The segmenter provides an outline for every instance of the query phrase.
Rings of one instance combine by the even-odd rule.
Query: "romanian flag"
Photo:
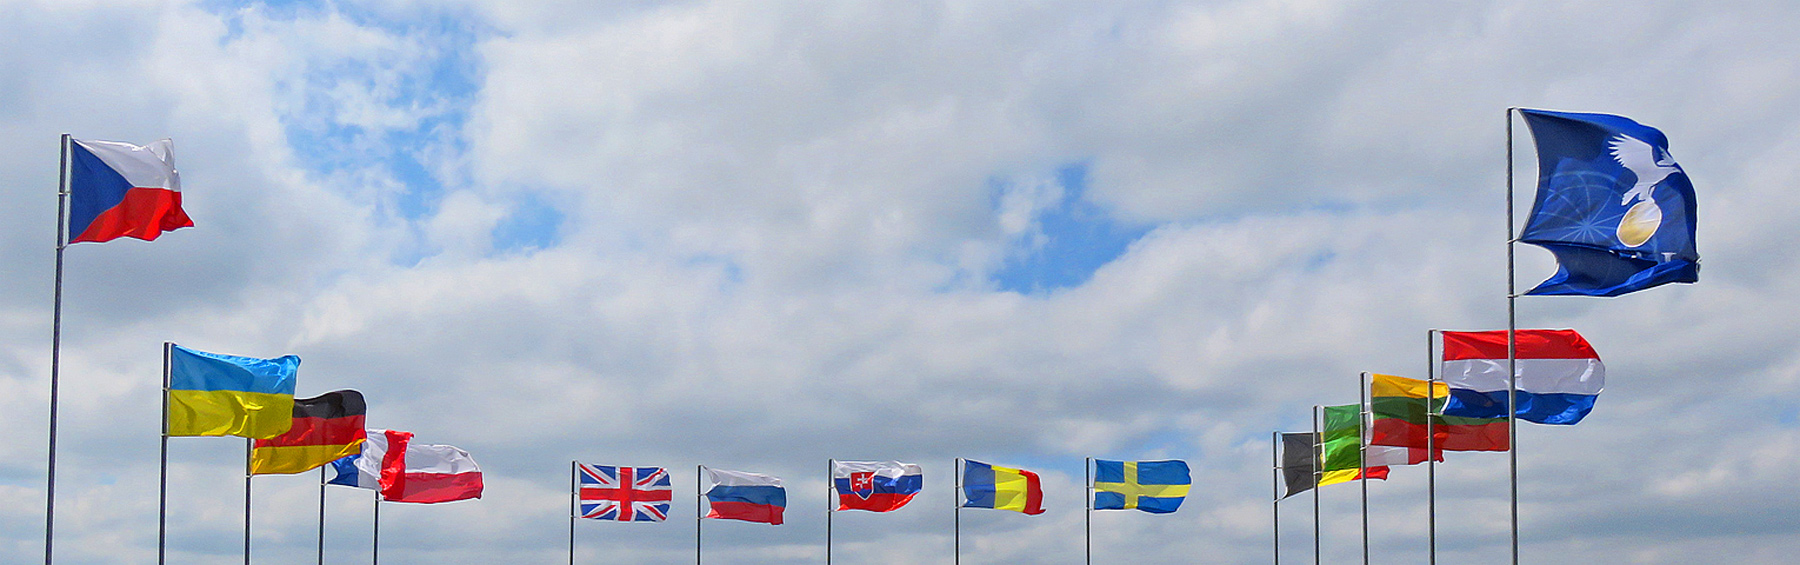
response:
[[[1321,473],[1317,485],[1323,486],[1361,479],[1365,470],[1369,479],[1387,479],[1389,468],[1384,465],[1370,465],[1366,467],[1363,460],[1362,423],[1361,405],[1324,406],[1324,429],[1322,433],[1322,460]]]
[[[309,471],[343,457],[360,453],[365,437],[366,404],[360,392],[353,390],[341,390],[311,398],[294,400],[293,425],[287,433],[270,439],[255,441],[250,462],[252,474],[290,474]]]
[[[293,424],[295,380],[300,358],[292,355],[271,359],[264,359],[207,353],[171,344],[167,397],[168,407],[167,436],[237,436],[256,439],[274,438],[288,432]]]
[[[963,492],[965,501],[962,507],[1010,510],[1032,515],[1043,514],[1041,480],[1036,473],[1025,470],[995,466],[971,460],[965,460],[963,474]]]
[[[1187,464],[1180,460],[1152,461],[1122,461],[1096,460],[1093,505],[1094,510],[1136,509],[1157,514],[1176,512],[1191,488],[1191,474]]]
[[[172,141],[165,139],[141,147],[127,143],[70,139],[69,213],[68,242],[103,242],[122,237],[153,240],[165,232],[194,225],[181,207],[180,178],[173,164]]]
[[[1369,444],[1424,449],[1428,447],[1426,424],[1428,398],[1432,412],[1440,411],[1450,394],[1448,386],[1443,382],[1433,383],[1428,391],[1426,381],[1387,375],[1373,374],[1370,381],[1370,394],[1373,419]],[[1431,416],[1434,447],[1443,451],[1506,451],[1509,444],[1506,419],[1459,417],[1455,416]]]

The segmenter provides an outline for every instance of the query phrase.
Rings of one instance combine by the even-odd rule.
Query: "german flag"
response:
[[[303,472],[320,467],[342,457],[360,453],[365,436],[366,403],[360,392],[353,390],[329,392],[318,397],[294,400],[292,428],[286,433],[270,439],[255,441],[250,462],[252,474],[290,474]]]

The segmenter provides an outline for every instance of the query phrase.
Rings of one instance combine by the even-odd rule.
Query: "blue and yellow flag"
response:
[[[1540,180],[1535,204],[1518,241],[1546,248],[1556,256],[1559,272],[1525,294],[1552,295],[1616,296],[1669,283],[1692,283],[1698,281],[1699,259],[1695,243],[1696,195],[1687,175],[1669,153],[1667,137],[1659,130],[1617,115],[1520,110],[1536,141]]]
[[[1094,510],[1113,510],[1136,509],[1152,513],[1173,513],[1178,509],[1191,487],[1190,469],[1182,460],[1148,461],[1121,461],[1095,460]]]
[[[293,354],[273,359],[264,359],[207,353],[175,345],[172,349],[170,360],[167,434],[171,436],[237,436],[256,439],[274,438],[288,432],[292,426],[296,375],[300,359]]]

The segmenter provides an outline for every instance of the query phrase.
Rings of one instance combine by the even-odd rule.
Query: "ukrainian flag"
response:
[[[1173,513],[1178,509],[1191,487],[1190,469],[1182,460],[1150,461],[1121,461],[1095,460],[1094,510],[1136,509],[1152,513]]]
[[[293,354],[273,359],[264,359],[207,353],[171,344],[168,384],[168,407],[167,436],[237,436],[256,439],[270,439],[288,432],[292,426],[296,375],[300,359]]]

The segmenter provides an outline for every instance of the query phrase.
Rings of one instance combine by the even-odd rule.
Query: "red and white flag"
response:
[[[482,474],[477,464],[466,451],[448,445],[413,444],[412,433],[370,429],[361,453],[354,463],[361,478],[354,486],[369,488],[368,482],[377,482],[383,499],[390,502],[435,503],[480,498],[484,488]]]

